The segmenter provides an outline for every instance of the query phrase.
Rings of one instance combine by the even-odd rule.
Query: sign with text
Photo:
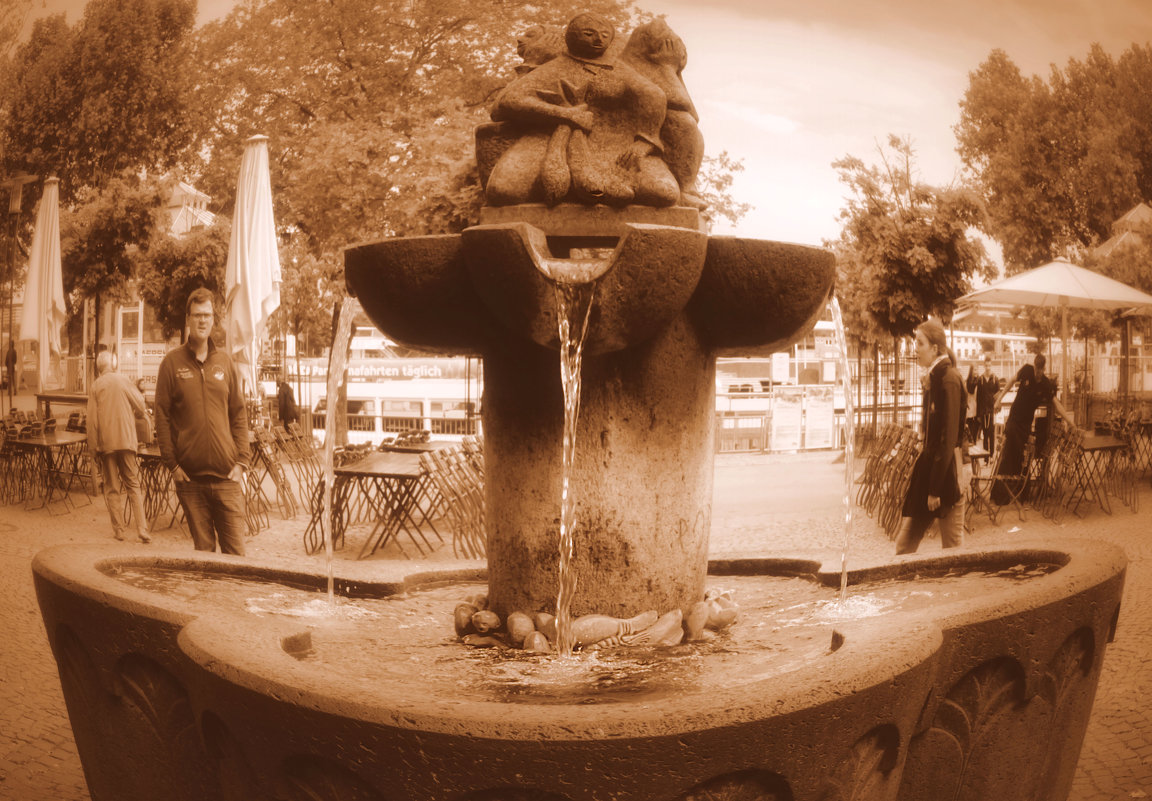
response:
[[[830,448],[834,446],[834,428],[835,412],[834,387],[830,386],[814,386],[806,388],[805,447],[811,449]]]
[[[801,443],[804,387],[778,387],[775,392],[771,417],[772,433],[771,449],[785,451],[800,449]]]
[[[373,382],[385,380],[450,379],[465,379],[468,374],[466,360],[462,358],[402,358],[398,359],[371,359],[351,360],[347,366],[348,382]],[[300,359],[299,378],[303,380],[326,380],[328,369],[327,359]],[[297,361],[291,358],[286,364],[290,380],[297,379]],[[473,367],[473,378],[476,371]]]

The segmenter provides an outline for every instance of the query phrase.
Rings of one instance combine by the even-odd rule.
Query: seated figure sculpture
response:
[[[701,208],[705,202],[697,195],[696,180],[704,152],[704,140],[698,126],[699,117],[682,78],[682,72],[687,62],[687,50],[682,40],[671,29],[662,18],[637,27],[628,39],[621,58],[636,70],[660,87],[665,93],[667,100],[667,112],[660,134],[664,149],[664,158],[681,189],[679,205]]]
[[[624,60],[613,60],[605,56],[616,34],[610,22],[596,14],[582,14],[573,19],[565,31],[566,52],[544,61],[512,82],[499,96],[491,118],[505,124],[503,135],[511,141],[496,162],[487,180],[486,193],[490,206],[543,201],[551,206],[564,200],[586,204],[671,206],[681,199],[681,187],[665,159],[660,135],[668,107],[667,92]]]

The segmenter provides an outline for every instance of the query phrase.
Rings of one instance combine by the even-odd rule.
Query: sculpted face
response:
[[[601,57],[614,39],[614,28],[607,20],[596,14],[586,13],[578,16],[571,21],[566,30],[565,40],[570,52],[577,57],[593,59]]]

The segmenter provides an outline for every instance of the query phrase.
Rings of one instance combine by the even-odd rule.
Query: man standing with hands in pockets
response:
[[[158,371],[155,402],[156,432],[163,460],[173,472],[177,494],[187,519],[196,550],[215,551],[218,540],[221,553],[244,555],[245,512],[242,482],[250,454],[244,398],[238,374],[228,354],[217,349],[210,336],[215,321],[212,293],[203,287],[191,292],[186,306],[187,343],[167,353]]]

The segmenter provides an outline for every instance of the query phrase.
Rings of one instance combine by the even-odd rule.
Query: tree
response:
[[[192,142],[184,83],[188,70],[188,38],[194,27],[196,0],[89,0],[82,18],[70,29],[62,14],[35,21],[29,41],[20,47],[15,57],[2,134],[6,167],[21,167],[40,174],[55,173],[61,180],[61,199],[66,204],[76,199],[86,187],[101,187],[125,170],[163,172],[178,164]]]
[[[832,164],[852,193],[840,215],[844,224],[839,242],[835,246],[838,255],[839,297],[856,339],[878,345],[881,331],[890,338],[898,355],[900,338],[911,335],[917,325],[933,314],[949,322],[955,300],[968,291],[973,275],[991,277],[994,271],[981,242],[971,233],[983,223],[981,202],[972,192],[956,188],[936,189],[916,180],[914,148],[909,140],[890,135],[886,147],[878,147],[879,164],[870,166],[850,155]]]
[[[218,312],[223,309],[225,274],[231,228],[226,218],[218,217],[213,226],[195,229],[182,237],[171,236],[165,231],[157,231],[146,260],[141,265],[139,285],[140,295],[155,311],[166,338],[184,330],[187,298],[195,288],[204,287],[213,292]],[[217,341],[222,341],[217,330]]]
[[[716,157],[705,156],[699,173],[698,184],[701,189],[700,197],[706,204],[703,215],[710,226],[722,217],[734,225],[752,209],[751,204],[739,201],[731,196],[730,191],[736,174],[744,170],[743,159],[731,157],[727,151],[723,151]]]
[[[878,148],[880,165],[867,166],[861,159],[849,155],[833,164],[852,193],[840,216],[844,223],[839,246],[843,264],[860,271],[853,282],[860,291],[845,299],[857,318],[868,316],[881,330],[894,337],[908,336],[930,314],[949,321],[955,299],[967,292],[973,275],[992,277],[994,273],[981,242],[971,233],[983,223],[980,199],[968,190],[953,188],[937,189],[916,181],[913,146],[909,140],[890,135],[886,148]]]
[[[1004,52],[996,49],[969,77],[969,85],[960,104],[961,119],[955,130],[960,155],[988,205],[987,232],[1002,244],[1007,272],[1013,274],[1090,245],[1107,236],[1109,224],[1143,197],[1152,197],[1152,101],[1145,90],[1152,80],[1152,50],[1134,45],[1116,62],[1097,44],[1084,61],[1070,60],[1063,70],[1054,67],[1047,82],[1035,76],[1027,80]]]
[[[294,238],[280,250],[283,278],[280,288],[281,304],[272,321],[273,329],[280,333],[293,335],[296,340],[296,350],[298,357],[304,346],[327,346],[331,340],[332,330],[331,309],[341,296],[342,273],[335,271],[307,251],[300,239]]]
[[[163,186],[157,181],[140,179],[132,174],[113,179],[101,190],[86,188],[78,195],[76,208],[61,213],[61,257],[65,294],[95,299],[97,319],[103,301],[125,301],[129,299],[129,289],[159,224]]]

